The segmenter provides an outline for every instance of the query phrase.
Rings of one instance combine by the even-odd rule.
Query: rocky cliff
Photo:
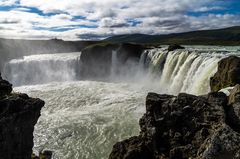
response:
[[[141,54],[144,49],[144,47],[140,45],[133,44],[129,44],[125,43],[127,44],[116,44],[94,45],[90,47],[85,48],[82,52],[81,59],[81,64],[82,62],[80,76],[85,79],[108,79],[110,76],[112,68],[114,55],[113,54],[114,50],[116,53],[116,57],[119,63],[120,64],[116,67],[120,70],[122,66],[123,66],[128,62],[132,60],[133,61],[140,58]]]
[[[206,96],[195,96],[187,94],[180,94],[177,96],[165,95],[161,95],[153,93],[149,93],[146,99],[146,112],[139,122],[141,130],[139,135],[115,144],[109,158],[112,159],[181,159],[196,158],[194,159],[226,158],[230,159],[239,158],[240,152],[240,131],[239,112],[233,110],[239,110],[240,106],[240,101],[230,105],[228,105],[228,97],[223,93],[210,93]]]
[[[225,58],[218,62],[218,70],[215,74],[211,79],[210,82],[211,90],[214,91],[219,91],[220,89],[232,86],[235,86],[236,84],[240,84],[240,58],[236,56],[232,56]]]
[[[33,140],[33,136],[34,126],[39,118],[41,109],[44,105],[44,101],[37,99],[28,97],[28,95],[19,93],[12,93],[12,85],[8,82],[4,80],[0,76],[0,148],[0,159],[30,159],[32,154]]]

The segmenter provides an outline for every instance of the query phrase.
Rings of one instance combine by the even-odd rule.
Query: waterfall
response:
[[[168,52],[164,49],[154,49],[150,50],[144,51],[142,56],[147,56],[146,61],[140,60],[143,64],[140,65],[147,65],[148,71],[148,76],[154,77],[154,80],[158,82],[160,88],[160,92],[164,93],[177,94],[181,92],[189,93],[197,95],[205,94],[210,91],[210,77],[212,77],[217,70],[217,65],[218,61],[224,57],[229,56],[224,52],[217,52],[213,50],[212,51],[206,50],[193,50],[189,49],[179,50]],[[229,52],[229,55],[235,54]]]
[[[109,79],[113,82],[132,82],[152,88],[157,88],[161,94],[162,93],[177,94],[181,92],[189,93],[197,95],[205,94],[210,91],[210,77],[212,77],[217,70],[217,64],[219,60],[227,56],[237,54],[238,52],[203,49],[185,49],[168,52],[165,48],[157,48],[155,49],[148,49],[143,52],[139,58],[130,58],[123,63],[118,60],[118,54],[122,53],[114,50],[113,50],[111,55],[110,72]],[[21,59],[14,59],[6,63],[3,75],[15,86],[34,84],[40,84],[52,82],[69,81],[74,81],[80,79],[85,76],[81,74],[81,64],[79,59],[82,53],[78,52],[76,53],[45,54],[25,56]],[[96,69],[105,69],[105,67],[98,66],[96,61]],[[100,60],[93,58],[93,60]]]
[[[37,84],[41,84],[50,82],[63,81],[72,81],[77,80],[78,72],[80,66],[79,65],[79,59],[81,54],[82,53],[79,52],[75,53],[69,53],[51,54],[47,54],[35,55],[25,56],[21,59],[14,59],[8,62],[5,66],[3,74],[14,86],[25,85]]]
[[[112,56],[111,61],[112,59],[111,63],[112,61],[111,68],[111,77],[112,79],[115,78],[115,77],[117,73],[118,68],[118,64],[117,51],[113,50],[112,52]]]

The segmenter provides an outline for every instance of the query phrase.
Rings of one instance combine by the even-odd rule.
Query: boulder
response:
[[[230,56],[228,57],[223,59],[219,61],[218,66],[218,70],[210,80],[210,83],[211,91],[218,91],[223,88],[234,86],[237,84],[240,84],[240,58],[236,56]]]
[[[0,153],[0,158],[7,159],[30,159],[32,154],[33,140],[33,136],[34,126],[39,118],[41,109],[44,105],[44,101],[36,98],[30,98],[28,95],[19,93],[11,93],[12,87],[7,81],[1,80],[0,82],[1,84],[0,91],[3,96],[0,97],[0,148],[1,146]]]
[[[111,153],[109,159],[185,159],[191,158],[199,159],[222,158],[233,158],[239,155],[239,149],[240,135],[238,129],[240,125],[238,122],[239,116],[233,111],[233,106],[228,104],[228,98],[223,92],[215,92],[214,93],[210,93],[206,96],[196,96],[182,93],[177,96],[167,95],[161,95],[153,93],[149,93],[146,99],[146,112],[140,120],[139,122],[141,130],[139,135],[115,144]]]
[[[169,44],[168,51],[173,51],[179,49],[183,49],[185,48],[177,44],[171,44],[170,46]]]

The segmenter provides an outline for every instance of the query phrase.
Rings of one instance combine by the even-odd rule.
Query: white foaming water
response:
[[[80,81],[78,82],[71,82],[48,84],[44,85],[26,86],[18,87],[13,90],[27,93],[31,96],[40,98],[45,100],[46,104],[42,111],[41,116],[35,127],[34,138],[34,151],[40,151],[43,149],[49,149],[55,152],[54,159],[106,159],[111,151],[113,144],[134,135],[138,135],[139,130],[138,121],[143,114],[145,110],[144,102],[147,91],[143,88],[128,84],[120,84],[84,81]]]
[[[76,80],[77,76],[76,72],[79,66],[79,59],[81,54],[82,53],[79,52],[75,53],[68,53],[52,54],[32,55],[28,56],[24,56],[23,59],[14,59],[5,65],[3,76],[6,76],[9,81],[11,81],[14,86],[34,84],[38,84],[51,82],[56,81],[71,81]]]
[[[159,81],[159,91],[163,93],[167,93],[176,95],[181,92],[189,93],[197,95],[207,94],[210,90],[210,79],[214,74],[217,70],[217,63],[223,58],[231,55],[235,55],[239,56],[239,51],[232,49],[235,51],[227,51],[222,49],[218,50],[213,50],[209,51],[209,48],[201,50],[198,48],[193,48],[168,52],[167,52],[165,48],[160,49],[147,50],[144,54],[147,54],[147,60],[144,61],[145,65],[147,65],[148,71],[154,79],[154,81]]]
[[[207,47],[203,49],[199,48],[191,48],[167,52],[165,48],[146,50],[141,56],[138,63],[129,61],[128,65],[124,66],[120,68],[117,58],[117,54],[113,50],[112,59],[112,67],[111,76],[118,78],[117,73],[120,69],[129,71],[126,77],[134,79],[133,84],[96,82],[92,81],[58,82],[56,81],[71,81],[76,80],[76,65],[79,70],[79,59],[80,53],[40,55],[27,56],[22,59],[12,60],[6,66],[5,74],[11,82],[21,85],[32,83],[48,83],[43,85],[22,86],[14,88],[15,91],[23,92],[27,93],[31,96],[43,99],[47,103],[42,110],[42,115],[35,127],[34,138],[34,151],[40,151],[43,149],[53,150],[55,159],[104,159],[108,157],[114,143],[121,140],[138,134],[139,130],[138,121],[145,111],[145,107],[144,103],[147,92],[152,91],[162,93],[178,94],[180,92],[185,92],[198,95],[207,93],[209,90],[209,78],[216,72],[218,60],[231,55],[239,55],[239,51],[232,49],[228,50],[221,48],[215,48],[212,50]],[[35,70],[40,70],[40,73]],[[48,80],[44,81],[46,77]],[[53,81],[56,83],[49,83]]]

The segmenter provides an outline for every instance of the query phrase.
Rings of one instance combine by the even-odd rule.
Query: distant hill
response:
[[[174,43],[186,45],[240,45],[240,26],[236,26],[234,27],[226,28],[222,29],[208,30],[195,31],[183,33],[178,33],[163,35],[155,35],[137,34],[133,34],[121,35],[110,37],[102,41],[116,43],[127,43],[127,42],[143,44],[154,44],[152,43],[161,44],[174,44]]]

